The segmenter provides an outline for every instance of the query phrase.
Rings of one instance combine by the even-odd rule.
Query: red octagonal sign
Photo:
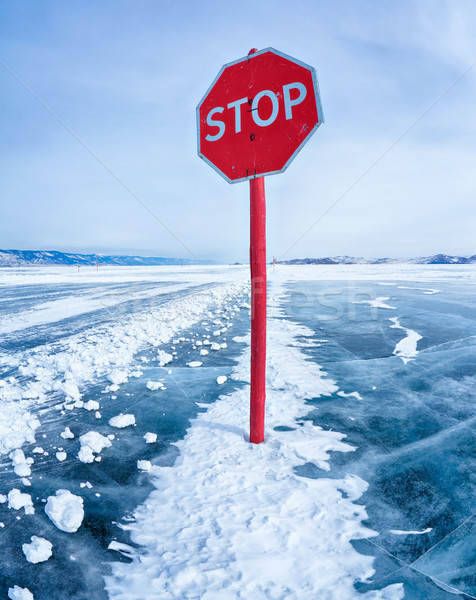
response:
[[[272,48],[268,48],[223,66],[215,80],[197,107],[198,143],[198,154],[230,183],[283,172],[323,120],[316,74],[313,68]]]

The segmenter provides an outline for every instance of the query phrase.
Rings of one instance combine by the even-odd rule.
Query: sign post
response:
[[[198,155],[230,183],[250,180],[250,258],[251,280],[251,384],[250,407],[250,443],[261,443],[264,439],[266,354],[266,214],[264,176],[283,172],[323,121],[317,80],[314,68],[271,48],[259,51],[253,48],[246,57],[224,65],[197,107]]]
[[[266,211],[264,177],[250,179],[250,259],[251,281],[251,380],[250,403],[250,443],[261,443],[264,439],[265,391],[266,363],[266,301],[267,297],[266,248]]]

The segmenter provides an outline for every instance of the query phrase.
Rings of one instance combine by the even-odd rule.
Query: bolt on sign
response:
[[[266,337],[266,257],[264,176],[283,172],[323,121],[323,117],[315,68],[272,48],[259,51],[252,49],[248,56],[224,65],[197,107],[198,155],[231,184],[250,179],[251,236],[250,243],[251,291],[251,377],[250,442],[259,443],[264,439]]]

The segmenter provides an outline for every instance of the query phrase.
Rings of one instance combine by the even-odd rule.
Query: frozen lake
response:
[[[71,269],[0,269],[0,495],[1,550],[0,593],[4,598],[15,585],[31,590],[36,600],[225,598],[443,599],[476,597],[475,491],[476,268],[455,266],[313,267],[270,267],[267,439],[259,448],[246,443],[247,428],[249,301],[248,269],[244,267],[144,268]],[[45,501],[62,488],[83,499],[84,518],[76,533],[60,530],[44,512]],[[53,543],[53,556],[37,565],[27,561],[22,548],[35,535]],[[92,463],[79,459],[80,437],[93,430],[111,444],[90,449]],[[35,513],[12,505],[11,489],[30,495]],[[31,474],[12,463],[11,453],[18,447],[24,452]],[[108,422],[119,414],[134,415],[135,423],[119,429]]]
[[[359,501],[365,505],[369,516],[368,525],[379,532],[378,538],[360,541],[355,544],[359,551],[377,556],[375,583],[357,586],[362,590],[378,588],[391,582],[405,581],[405,599],[448,598],[452,595],[432,587],[423,575],[430,576],[473,597],[476,593],[476,516],[475,447],[476,443],[476,302],[474,282],[440,281],[433,286],[396,280],[392,282],[359,281],[355,282],[293,282],[288,291],[288,315],[313,329],[317,338],[324,338],[317,346],[303,352],[322,366],[332,379],[338,381],[341,391],[328,398],[309,401],[313,408],[308,416],[314,424],[346,433],[348,443],[356,447],[355,453],[334,453],[330,462],[332,475],[338,477],[347,472],[356,473],[369,483],[369,488]],[[407,362],[394,354],[395,348],[407,334],[400,328],[393,327],[395,316],[402,327],[418,333],[417,354]],[[320,478],[323,474],[311,463],[299,469],[301,475]],[[387,307],[372,307],[366,300],[385,297],[380,303]]]

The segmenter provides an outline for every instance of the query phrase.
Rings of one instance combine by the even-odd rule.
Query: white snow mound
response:
[[[152,465],[150,461],[146,460],[138,460],[137,462],[137,466],[139,470],[146,471],[150,471],[152,467]]]
[[[130,414],[122,414],[122,413],[114,417],[109,420],[109,424],[113,427],[120,428],[124,428],[131,425],[135,425],[135,419],[134,415]]]
[[[25,493],[21,493],[19,489],[13,488],[8,494],[8,504],[9,508],[13,508],[14,510],[18,510],[21,508],[25,508],[25,514],[34,514],[35,510],[34,509],[32,500],[30,495]]]
[[[11,600],[34,600],[33,594],[26,588],[22,588],[16,585],[15,584],[14,588],[9,588],[8,593],[8,598]]]
[[[81,525],[84,517],[83,501],[82,497],[72,494],[69,490],[61,489],[57,491],[55,496],[49,496],[45,508],[45,512],[57,528],[66,532],[72,533],[77,531]]]
[[[201,366],[202,364],[202,362],[198,361],[192,361],[186,364],[192,368],[196,368]]]
[[[34,535],[31,538],[31,544],[22,544],[22,549],[28,562],[36,564],[36,563],[43,562],[47,560],[51,557],[52,553],[52,543],[44,538],[38,537]]]

